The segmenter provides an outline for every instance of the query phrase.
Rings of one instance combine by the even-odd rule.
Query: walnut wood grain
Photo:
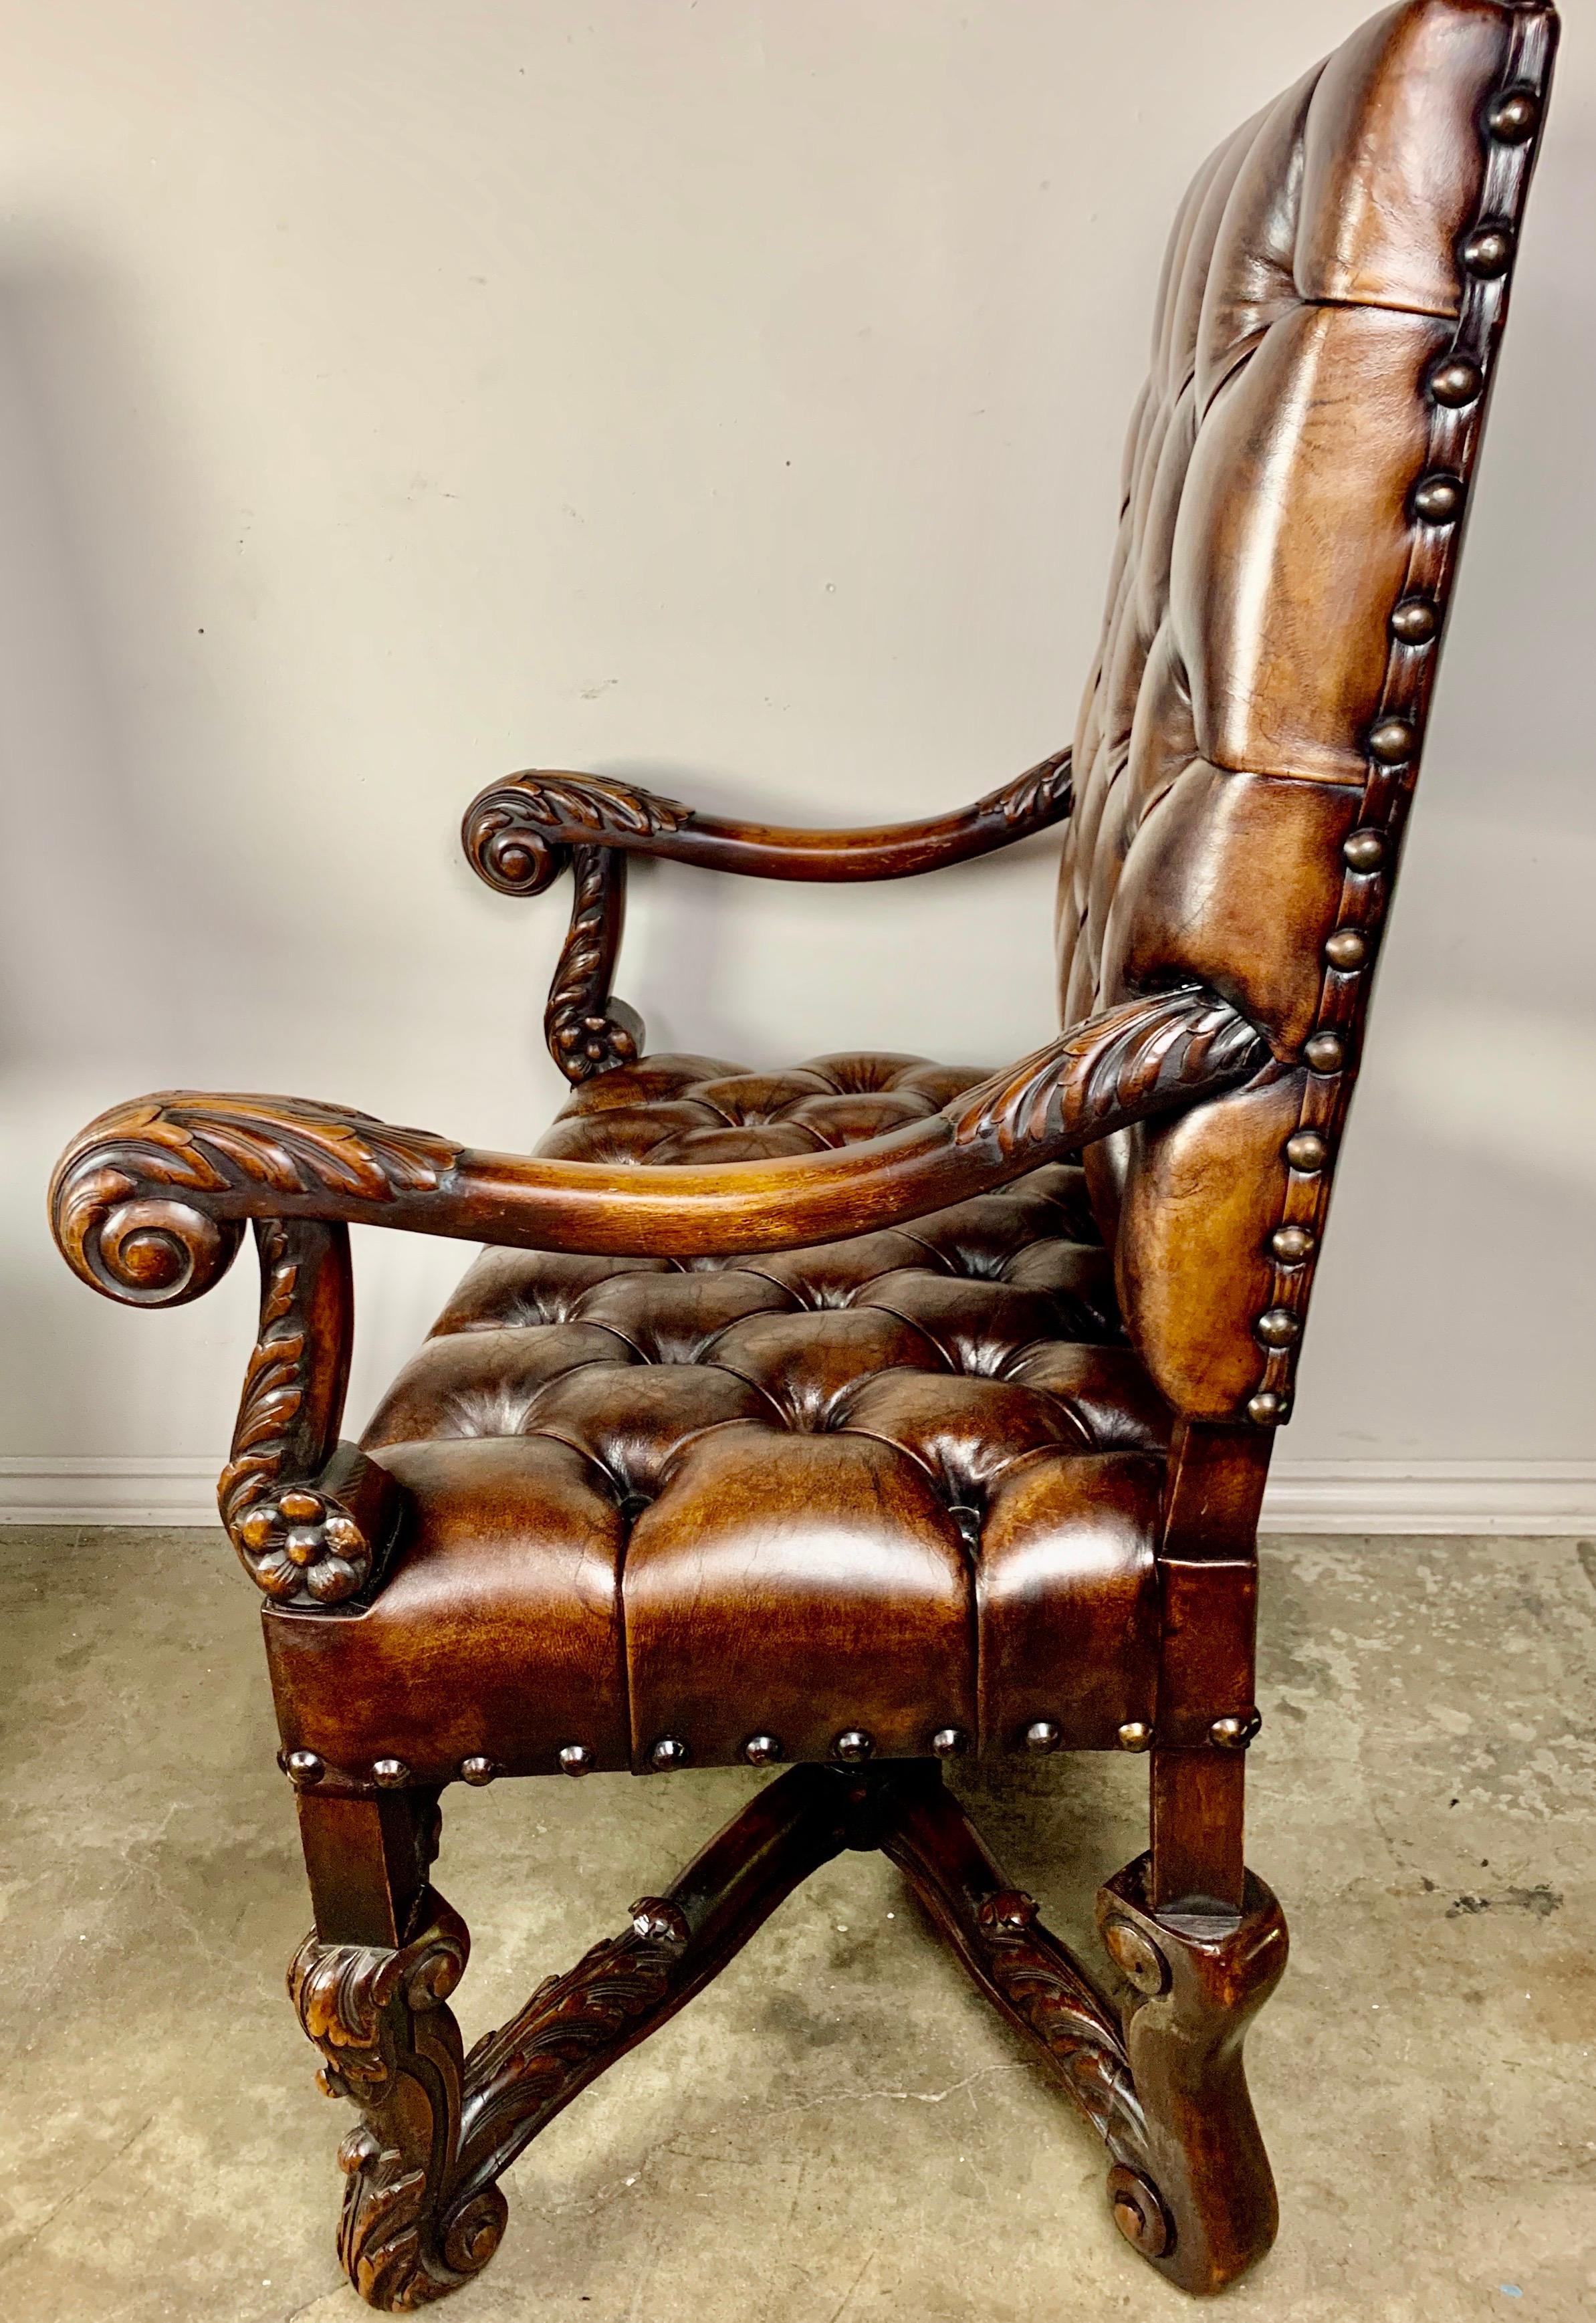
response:
[[[101,1116],[64,1155],[50,1189],[57,1243],[80,1278],[109,1296],[142,1305],[180,1303],[209,1287],[230,1262],[246,1217],[309,1217],[368,1224],[505,1244],[615,1254],[728,1253],[797,1247],[884,1227],[977,1194],[1119,1127],[1184,1106],[1244,1080],[1268,1059],[1261,1035],[1225,1003],[1197,989],[1125,1004],[1077,1026],[1047,1049],[924,1119],[837,1151],[708,1167],[625,1167],[468,1151],[428,1134],[303,1100],[175,1093],[141,1099]]]
[[[624,928],[626,866],[624,856],[603,846],[582,844],[571,849],[573,891],[572,916],[550,990],[545,1022],[547,1048],[560,1070],[573,1084],[637,1061],[644,1048],[645,1026],[637,1012],[612,996],[610,988]]]
[[[666,1893],[635,1904],[628,1926],[541,1985],[514,2018],[465,2052],[448,2001],[465,1968],[470,1942],[461,1918],[417,1877],[434,1849],[429,1795],[417,1802],[411,1847],[371,1803],[301,1798],[319,1929],[298,1950],[288,1981],[303,2028],[322,2052],[321,2087],[357,2106],[362,2117],[339,2153],[346,2181],[338,2250],[352,2283],[371,2305],[405,2311],[448,2293],[478,2273],[499,2245],[508,2211],[496,2182],[516,2156],[584,2088],[700,1992],[791,1891],[844,1847],[883,1850],[901,1869],[977,1987],[1017,2032],[1036,2045],[1108,2148],[1112,2214],[1133,2246],[1182,2289],[1206,2293],[1234,2279],[1266,2250],[1276,2228],[1274,2193],[1241,2065],[1243,2034],[1285,1966],[1286,1930],[1272,1896],[1250,1880],[1243,1913],[1203,1919],[1156,1917],[1146,1905],[1144,1858],[1101,1891],[1097,1917],[1123,1992],[1116,2000],[1041,1923],[1034,1901],[1005,1881],[931,1760],[859,1768],[799,1766],[778,1777],[727,1825]],[[370,1887],[393,1882],[395,1943],[341,1940],[344,1921],[363,1932],[373,1920]],[[313,1845],[319,1817],[336,1846]]]
[[[588,843],[756,877],[812,882],[867,882],[916,876],[988,854],[1066,819],[1070,810],[1070,751],[1055,753],[966,808],[924,822],[846,831],[764,826],[704,815],[627,783],[564,770],[528,770],[484,789],[466,810],[462,834],[465,853],[481,877],[501,893],[527,896],[543,893],[563,864],[565,850]]]
[[[1197,1921],[1155,1917],[1145,1904],[1146,1859],[1140,1859],[1099,1892],[1098,1924],[1124,1994],[1117,2007],[1078,1960],[1041,1923],[1034,1900],[1005,1881],[957,1801],[934,1779],[899,1785],[896,1812],[880,1838],[974,1981],[1014,2029],[1035,2044],[1109,2149],[1108,2198],[1116,2225],[1135,2250],[1183,2291],[1212,2294],[1246,2271],[1272,2244],[1279,2219],[1273,2184],[1246,2086],[1241,2054],[1247,2027],[1278,1982],[1286,1960],[1286,1930],[1278,1905],[1259,1881],[1250,1879],[1243,1913]]]
[[[404,1495],[396,1480],[352,1444],[338,1443],[353,1342],[353,1290],[346,1226],[309,1219],[265,1218],[254,1220],[261,1272],[261,1309],[257,1344],[248,1365],[229,1461],[218,1483],[221,1518],[246,1570],[263,1592],[280,1604],[328,1605],[346,1601],[379,1577],[403,1517]]]
[[[464,1970],[470,1946],[463,1922],[435,1891],[425,1889],[415,1906],[415,1934],[395,1948],[307,1937],[289,1968],[289,1990],[304,2029],[322,2052],[321,2087],[357,2106],[363,2118],[339,2151],[346,2182],[338,2252],[353,2285],[372,2306],[404,2312],[448,2293],[482,2270],[499,2245],[507,2213],[496,2180],[527,2144],[591,2081],[670,2017],[712,1979],[786,1896],[842,1845],[839,1783],[825,1768],[796,1767],[763,1791],[704,1849],[665,1896],[642,1898],[623,1932],[593,1946],[570,1971],[545,1981],[509,2024],[479,2040],[467,2056],[447,2001]]]

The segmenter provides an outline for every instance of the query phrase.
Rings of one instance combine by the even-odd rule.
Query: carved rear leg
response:
[[[448,1999],[463,1972],[470,1947],[463,1922],[424,1880],[435,1850],[436,1806],[427,1795],[391,1793],[371,1801],[300,1795],[300,1813],[318,1921],[289,1970],[289,1988],[305,2031],[323,2052],[322,2087],[358,2106],[363,2117],[339,2151],[347,2177],[338,2248],[348,2279],[372,2306],[403,2312],[446,2294],[481,2271],[498,2247],[507,2216],[498,2176],[578,2091],[664,2022],[713,1978],[790,1891],[843,1845],[840,1786],[825,1768],[799,1766],[766,1789],[703,1850],[665,1896],[639,1901],[626,1931],[594,1946],[570,1972],[546,1979],[511,2024],[479,2041],[466,2057]]]
[[[1110,2150],[1108,2191],[1114,2220],[1132,2245],[1180,2288],[1201,2294],[1218,2291],[1261,2258],[1273,2241],[1278,2216],[1272,2181],[1246,2088],[1241,2052],[1247,2025],[1278,1982],[1287,1957],[1285,1922],[1272,1896],[1249,1875],[1242,1914],[1152,1914],[1145,1902],[1148,1860],[1142,1858],[1100,1892],[1098,1924],[1128,1995],[1118,2006],[1039,1918],[1034,1900],[1008,1886],[956,1800],[934,1779],[902,1788],[894,1818],[880,1843],[905,1875],[976,1982],[1014,2026],[1038,2044]]]

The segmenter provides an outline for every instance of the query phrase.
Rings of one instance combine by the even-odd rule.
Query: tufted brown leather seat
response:
[[[551,1772],[575,1748],[596,1768],[647,1767],[663,1740],[682,1743],[697,1764],[739,1758],[751,1736],[770,1735],[787,1757],[827,1757],[839,1734],[865,1725],[883,1754],[923,1755],[938,1734],[1003,1750],[1043,1722],[1069,1747],[1108,1747],[1125,1721],[1151,1718],[1158,1664],[1154,1549],[1170,1415],[1126,1344],[1079,1167],[1056,1163],[902,1229],[776,1255],[680,1262],[491,1249],[478,1259],[362,1438],[411,1493],[416,1518],[399,1565],[362,1614],[297,1615],[277,1663],[290,1743],[337,1731],[357,1764],[395,1750],[422,1775],[484,1752],[509,1772]],[[760,1076],[722,1060],[662,1055],[584,1083],[541,1144],[543,1153],[605,1162],[747,1160],[852,1143],[934,1110],[980,1076],[905,1056],[856,1053]]]

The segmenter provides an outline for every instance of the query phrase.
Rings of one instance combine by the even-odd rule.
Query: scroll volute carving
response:
[[[403,1516],[404,1496],[397,1480],[353,1445],[338,1443],[353,1336],[353,1290],[346,1226],[316,1221],[265,1219],[254,1225],[262,1272],[259,1336],[248,1366],[229,1462],[218,1483],[221,1516],[246,1572],[279,1604],[326,1607],[348,1601],[379,1576]]]

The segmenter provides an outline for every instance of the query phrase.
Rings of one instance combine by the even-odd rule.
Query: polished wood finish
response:
[[[573,848],[593,844],[745,876],[801,882],[874,882],[917,876],[990,854],[1067,818],[1071,803],[1070,751],[1055,753],[969,806],[931,820],[885,827],[837,831],[757,825],[705,815],[633,785],[577,772],[529,770],[483,790],[467,810],[461,836],[468,858],[485,882],[504,894],[527,895],[544,892]]]
[[[1430,703],[1557,32],[1541,0],[1399,0],[1216,151],[1181,206],[1160,293],[1153,363],[1131,432],[1106,620],[1074,743],[959,812],[883,830],[790,830],[724,820],[621,779],[561,770],[517,774],[478,794],[463,831],[472,865],[500,894],[535,896],[569,868],[574,899],[545,1026],[571,1096],[537,1156],[498,1153],[297,1097],[164,1092],[105,1113],[67,1151],[50,1189],[55,1236],[80,1279],[124,1304],[174,1306],[212,1288],[254,1226],[262,1303],[220,1506],[254,1582],[316,1916],[289,1982],[329,2089],[355,2102],[340,2251],[356,2289],[379,2307],[411,2309],[480,2272],[505,2227],[498,2176],[546,2120],[703,1986],[798,1881],[843,1847],[885,1850],[981,1991],[1049,2062],[1107,2144],[1112,2216],[1135,2251],[1188,2291],[1218,2291],[1268,2249],[1277,2207],[1242,2067],[1243,2036],[1284,1967],[1285,1923],[1244,1859],[1261,1500],[1275,1432],[1285,1420]],[[776,1071],[645,1051],[642,1019],[614,995],[629,854],[776,880],[870,882],[969,861],[1059,826],[1060,1038],[994,1074],[854,1051]],[[640,1777],[796,1758],[681,1878],[467,2056],[447,2003],[468,1958],[465,1925],[428,1884],[446,1784],[628,1767]],[[1097,1899],[1111,1985],[1074,1959],[999,1872],[940,1779],[944,1758],[1111,1747],[1148,1754],[1151,1845]],[[353,1328],[351,1223],[488,1244],[355,1446],[339,1440]]]
[[[183,1303],[212,1287],[235,1254],[243,1219],[261,1217],[340,1221],[561,1251],[663,1255],[783,1250],[893,1226],[983,1192],[1115,1130],[1250,1079],[1266,1053],[1254,1027],[1213,994],[1192,989],[1125,1004],[1081,1026],[926,1118],[837,1151],[707,1168],[598,1165],[471,1151],[432,1135],[301,1099],[176,1093],[143,1098],[101,1116],[62,1158],[50,1193],[57,1243],[83,1280],[105,1295],[142,1306]]]
[[[1005,1882],[931,1760],[876,1768],[797,1766],[776,1778],[720,1832],[668,1890],[634,1905],[629,1926],[542,1985],[514,2019],[465,2052],[448,2002],[470,1957],[464,1922],[423,1879],[435,1841],[428,1802],[401,1815],[391,1804],[301,1797],[300,1810],[318,1923],[289,1967],[289,1991],[304,2029],[323,2054],[322,2088],[356,2105],[362,2118],[339,2151],[346,2181],[338,2250],[352,2283],[375,2307],[408,2311],[469,2282],[498,2249],[508,2211],[496,2181],[520,2151],[587,2085],[701,1991],[794,1887],[844,1848],[881,1849],[897,1865],[974,1981],[1017,2033],[1035,2044],[1108,2149],[1112,2216],[1133,2247],[1184,2290],[1219,2290],[1267,2249],[1276,2226],[1273,2190],[1241,2069],[1244,2030],[1284,1968],[1285,1927],[1272,1898],[1254,1880],[1239,1914],[1179,1921],[1159,1918],[1145,1904],[1140,1862],[1102,1891],[1098,1914],[1121,2003],[1042,1924],[1034,1901]]]
[[[283,1604],[335,1605],[379,1581],[402,1520],[405,1495],[391,1473],[338,1438],[353,1343],[353,1301],[346,1227],[341,1224],[265,1217],[254,1220],[262,1281],[260,1334],[246,1374],[230,1459],[218,1483],[222,1520],[250,1577],[273,1600]]]

